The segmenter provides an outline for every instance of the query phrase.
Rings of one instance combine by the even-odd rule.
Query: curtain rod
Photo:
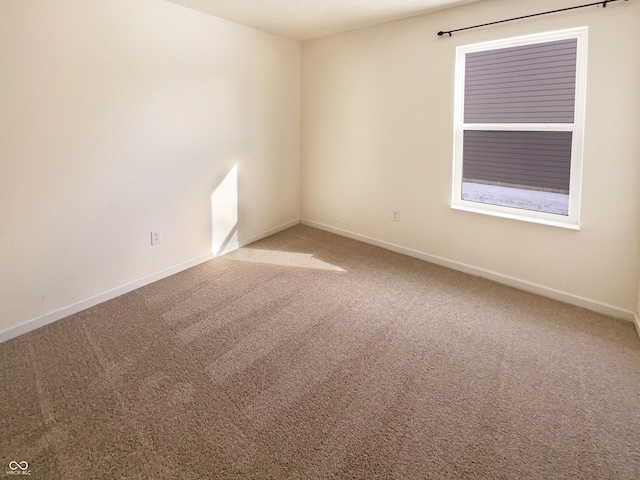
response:
[[[587,4],[550,11],[534,14],[517,17],[493,22],[478,25],[447,31],[442,31],[438,32],[437,36],[442,36],[448,34],[451,38],[452,33],[461,31],[466,30],[473,29],[496,24],[518,20],[528,18],[560,12],[582,8],[598,5],[602,5],[604,9],[608,3],[619,1],[620,0],[602,0],[597,2]]]

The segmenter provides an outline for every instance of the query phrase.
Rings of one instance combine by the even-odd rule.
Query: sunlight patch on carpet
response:
[[[242,248],[226,254],[226,257],[231,259],[277,265],[328,270],[345,272],[345,270],[339,267],[315,258],[313,254],[258,249],[250,248]]]

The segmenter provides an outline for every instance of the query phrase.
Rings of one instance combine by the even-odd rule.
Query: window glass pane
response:
[[[464,132],[463,147],[463,175],[462,198],[464,200],[564,215],[568,215],[568,207],[571,160],[572,132],[566,131],[513,131],[469,130]]]
[[[465,57],[465,84],[464,123],[574,123],[577,46],[577,38],[550,42],[469,53]]]

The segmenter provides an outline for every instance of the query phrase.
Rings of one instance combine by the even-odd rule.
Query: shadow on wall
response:
[[[211,195],[211,225],[212,253],[215,255],[220,255],[239,247],[238,238],[238,166],[235,164],[215,189]]]

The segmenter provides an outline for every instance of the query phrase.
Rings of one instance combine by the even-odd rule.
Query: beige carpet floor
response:
[[[0,477],[10,472],[9,462],[27,462],[33,479],[443,479],[640,479],[640,343],[631,324],[300,225],[251,245],[0,345],[1,376],[0,407]]]

